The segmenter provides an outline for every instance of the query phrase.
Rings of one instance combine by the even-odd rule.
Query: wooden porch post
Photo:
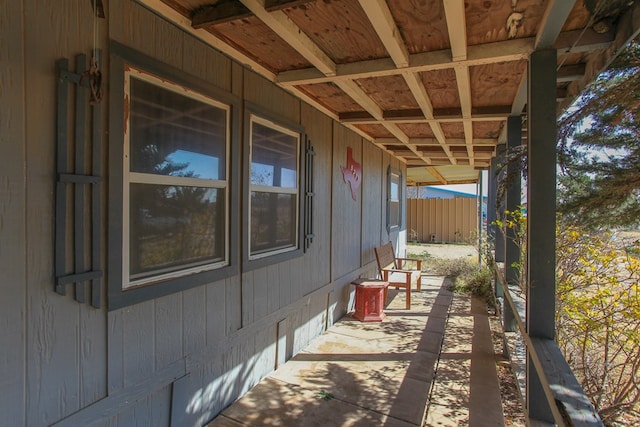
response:
[[[511,228],[506,230],[505,255],[505,276],[507,285],[517,285],[519,281],[519,271],[518,267],[514,266],[520,263],[520,249],[516,242],[517,229]],[[511,181],[506,190],[505,209],[511,212],[516,211],[521,204],[521,172],[517,165],[511,163],[507,165],[507,175]],[[522,121],[521,116],[509,116],[507,123],[507,144],[509,151],[521,145],[522,135]],[[504,318],[503,323],[506,331],[513,332],[517,328],[514,315],[509,304],[505,304]]]
[[[496,227],[495,254],[495,258],[496,262],[505,262],[505,240],[504,229]],[[499,144],[496,148],[496,165],[504,163],[506,149],[504,144]],[[500,206],[496,206],[497,202],[497,196],[494,205],[494,210],[502,211],[504,205],[501,202]],[[504,178],[504,170],[499,174],[501,175],[496,177],[497,182]],[[497,189],[497,183],[496,186]]]
[[[527,323],[528,334],[533,338],[553,339],[555,330],[555,255],[556,147],[557,130],[556,125],[556,75],[557,53],[555,49],[546,49],[533,52],[530,57],[528,72],[528,144],[527,215],[528,233],[527,254],[528,258]],[[553,423],[554,420],[546,399],[538,376],[532,366],[531,359],[528,355],[527,366],[527,409],[529,418]]]
[[[490,240],[492,239],[494,244],[494,259],[497,263],[498,256],[497,252],[498,239],[502,238],[502,234],[498,226],[492,223],[497,219],[496,205],[497,195],[497,185],[498,181],[497,177],[498,159],[497,157],[492,157],[488,175],[488,189],[487,212],[487,239]],[[494,276],[494,282],[496,285],[495,292],[497,297],[502,297],[504,294],[502,287]]]

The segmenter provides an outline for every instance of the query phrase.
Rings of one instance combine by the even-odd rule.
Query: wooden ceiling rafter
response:
[[[272,81],[276,79],[277,75],[250,56],[241,52],[218,37],[203,28],[193,28],[191,19],[183,15],[166,3],[161,0],[136,0],[141,4],[149,9],[154,11],[161,16],[172,22],[181,29],[206,43],[224,54],[249,67],[262,76]]]
[[[382,77],[402,74],[409,71],[418,73],[453,68],[454,64],[452,60],[450,49],[411,54],[409,58],[409,65],[399,70],[390,58],[357,61],[337,65],[337,72],[335,76],[326,76],[314,68],[307,68],[277,73],[276,81],[283,85],[298,85],[324,83],[343,79],[354,80],[375,77]],[[474,66],[523,60],[527,60],[533,49],[534,38],[524,38],[497,42],[481,45],[469,46],[467,50],[467,59],[456,61],[458,65]]]
[[[468,65],[459,63],[468,59],[467,44],[466,21],[464,0],[453,0],[444,2],[445,15],[451,47],[451,57],[454,67],[458,92],[461,105],[463,127],[467,149],[467,155],[471,166],[474,166],[473,137],[473,126],[471,120],[471,112],[472,106],[470,74]]]
[[[434,167],[430,167],[432,166],[426,168],[428,173],[429,173],[435,177],[442,185],[446,185],[449,184],[449,183],[439,171]]]
[[[397,69],[403,69],[409,66],[409,53],[392,16],[387,4],[385,0],[359,0],[361,6],[367,15],[373,26],[376,32],[382,41]],[[402,75],[414,98],[420,107],[423,117],[427,119],[433,119],[433,107],[428,95],[419,75],[415,72],[407,72]],[[447,148],[443,132],[437,123],[429,124],[451,162],[455,164],[456,161]],[[412,151],[417,154],[420,159],[424,156],[412,147]],[[387,118],[382,113],[382,120],[386,122]],[[428,159],[425,163],[430,164],[432,160]]]
[[[250,10],[255,16],[285,41],[326,76],[334,76],[336,73],[336,63],[315,43],[280,9],[270,12],[265,9],[264,0],[240,0],[244,6]]]
[[[602,35],[592,30],[590,15],[574,0],[547,0],[545,7],[539,4],[524,6],[526,19],[517,38],[509,38],[500,17],[508,7],[493,1],[469,6],[465,0],[442,0],[429,6],[385,0],[136,0],[186,31],[273,82],[395,157],[416,172],[413,181],[451,182],[473,177],[473,171],[487,167],[497,144],[505,139],[505,120],[511,115],[526,115],[527,79],[524,63],[536,49],[556,48],[558,56],[558,107],[563,108],[584,88],[606,61],[617,53],[629,31],[638,31],[638,4],[621,16],[615,28]],[[252,42],[254,37],[270,37],[277,41],[265,50]],[[425,170],[437,166],[439,178]]]
[[[554,47],[558,50],[557,41],[561,34],[561,30],[574,5],[576,0],[550,0],[545,11],[544,15],[534,42],[534,50]],[[512,105],[512,115],[521,115],[525,107],[527,98],[528,75],[525,71]],[[505,143],[507,130],[505,125],[498,139],[500,143]]]

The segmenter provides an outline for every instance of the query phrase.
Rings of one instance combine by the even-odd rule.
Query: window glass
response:
[[[401,177],[398,172],[390,170],[388,174],[388,208],[387,226],[389,229],[400,225],[400,191]]]
[[[131,184],[130,225],[131,230],[129,239],[130,257],[130,271],[132,279],[145,277],[156,272],[165,272],[179,269],[186,265],[199,265],[209,262],[222,260],[224,256],[224,218],[225,212],[224,193],[222,189],[196,187],[141,184]]]
[[[250,172],[251,189],[249,198],[250,210],[250,234],[249,238],[250,258],[256,258],[271,254],[297,249],[298,244],[299,156],[300,134],[263,119],[252,116],[250,144],[251,145]]]
[[[127,74],[129,104],[124,107],[129,113],[128,121],[125,125],[124,191],[125,195],[123,269],[124,288],[146,284],[227,265],[227,196],[227,165],[229,109],[226,105],[132,68]]]

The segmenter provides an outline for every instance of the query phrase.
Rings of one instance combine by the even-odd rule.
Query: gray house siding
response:
[[[202,425],[302,347],[350,309],[354,292],[349,283],[354,277],[376,275],[373,248],[390,239],[403,251],[403,231],[389,235],[386,230],[386,172],[389,164],[405,172],[403,164],[343,126],[131,0],[108,1],[106,20],[92,18],[91,2],[76,0],[45,2],[0,0],[0,272],[0,349],[0,413],[7,425],[60,426]],[[105,280],[100,310],[75,301],[71,287],[65,296],[54,293],[55,134],[55,60],[91,51],[97,29],[97,46],[102,50],[105,93],[109,94],[109,40],[113,40],[171,66],[274,114],[301,125],[314,146],[314,240],[304,256],[236,274],[218,281],[107,312]],[[346,149],[351,146],[355,160],[362,165],[362,184],[354,200],[339,168],[346,164]],[[109,122],[120,117],[109,117],[109,96],[103,102],[103,170],[108,171]],[[103,270],[108,268],[107,233],[112,232],[104,222]],[[104,218],[109,206],[109,190],[104,183]]]

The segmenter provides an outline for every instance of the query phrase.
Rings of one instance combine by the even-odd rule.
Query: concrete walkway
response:
[[[385,310],[387,317],[382,323],[362,323],[347,315],[314,341],[304,350],[276,370],[209,423],[207,427],[276,426],[456,426],[464,425],[481,426],[503,425],[500,399],[490,332],[486,315],[467,297],[454,297],[447,287],[448,279],[427,276],[423,278],[422,292],[413,291],[411,311],[405,310],[404,293],[389,289],[390,302]],[[447,324],[450,306],[452,310]]]

